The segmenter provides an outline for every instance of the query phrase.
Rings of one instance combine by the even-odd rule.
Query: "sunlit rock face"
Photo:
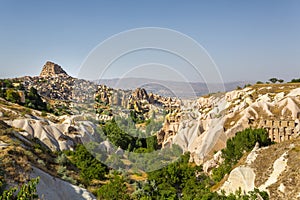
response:
[[[54,63],[50,61],[47,61],[43,67],[41,72],[40,75],[41,76],[50,76],[50,77],[58,75],[68,75],[62,68],[62,67],[57,64]]]
[[[256,85],[242,89],[220,94],[209,95],[195,100],[186,100],[182,102],[180,109],[167,115],[165,121],[163,128],[158,134],[158,140],[163,147],[174,143],[179,145],[186,151],[191,151],[191,160],[200,165],[212,157],[213,153],[225,147],[227,139],[235,135],[235,133],[249,127],[256,128],[265,128],[268,132],[269,136],[272,141],[279,142],[290,140],[297,137],[300,132],[299,117],[300,119],[300,95],[299,84],[273,84],[271,85]]]

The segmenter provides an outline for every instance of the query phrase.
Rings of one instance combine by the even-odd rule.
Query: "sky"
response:
[[[229,0],[185,1],[173,0],[162,1],[158,0],[98,1],[94,0],[84,1],[69,0],[61,1],[56,0],[46,1],[28,0],[24,1],[8,0],[0,0],[0,58],[1,78],[16,77],[27,75],[38,75],[45,62],[49,60],[61,65],[71,76],[80,77],[80,69],[92,51],[98,46],[113,35],[132,29],[147,27],[158,27],[175,30],[193,39],[204,48],[217,67],[221,77],[225,82],[246,80],[253,81],[266,81],[272,77],[282,78],[287,81],[300,76],[300,0],[253,0],[249,1]],[[154,77],[159,74],[165,74],[164,70],[160,73],[157,66],[163,66],[170,56],[161,53],[158,57],[163,59],[155,59],[155,53],[147,51],[142,56],[140,51],[134,56],[130,56],[136,58],[147,57],[144,65],[149,67],[149,63],[153,60],[161,63],[155,67],[155,70],[148,70],[146,74]],[[104,78],[122,77],[129,70],[128,65],[144,64],[140,62],[133,62],[131,58],[117,61],[112,69]],[[185,72],[184,76],[191,81],[203,81],[193,76],[194,72],[189,73],[189,68],[186,64],[179,62],[167,64]],[[169,76],[156,76],[162,79],[167,78],[171,80],[178,80]]]

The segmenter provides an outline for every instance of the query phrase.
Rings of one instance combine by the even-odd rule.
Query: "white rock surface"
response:
[[[241,190],[246,192],[253,191],[255,187],[254,184],[255,178],[255,174],[252,168],[245,166],[240,166],[231,171],[231,172],[227,180],[220,189],[220,190],[224,190],[226,194],[234,193],[234,192],[240,188],[241,188]]]
[[[254,162],[257,156],[257,152],[259,148],[259,144],[257,142],[254,148],[249,154],[246,159],[246,164],[249,165]]]
[[[76,200],[94,200],[97,198],[85,189],[78,187],[60,179],[54,177],[50,175],[35,167],[32,167],[33,171],[31,172],[30,177],[33,178],[40,177],[40,180],[38,185],[37,186],[37,190],[39,197],[40,198],[46,200],[65,200],[69,199]]]
[[[213,151],[217,151],[225,147],[227,139],[233,136],[237,132],[250,127],[249,118],[257,122],[263,118],[267,118],[271,119],[281,117],[277,115],[284,117],[289,117],[293,120],[296,120],[300,114],[300,89],[298,88],[291,90],[287,96],[285,92],[273,93],[274,88],[270,87],[263,87],[257,90],[250,87],[240,90],[236,90],[215,96],[205,97],[200,97],[196,102],[190,101],[188,103],[184,103],[182,109],[194,114],[192,118],[190,114],[180,121],[179,122],[179,128],[175,135],[170,136],[165,140],[177,144],[182,147],[184,151],[190,151],[193,158],[191,160],[195,161],[198,165],[203,163],[207,155]],[[300,135],[300,126],[299,124],[294,128],[295,136]],[[267,90],[267,92],[259,94],[256,100],[254,97],[259,90]],[[229,125],[225,131],[224,124],[229,118],[230,120]],[[281,88],[287,90],[291,87],[287,87]],[[278,109],[281,113],[273,112]],[[211,161],[210,164],[215,165]]]
[[[299,96],[300,94],[300,88],[297,88],[292,90],[289,92],[290,93],[285,96]]]
[[[0,149],[6,148],[6,147],[10,145],[2,141],[0,141]]]
[[[279,191],[283,193],[285,193],[285,187],[283,183],[282,182],[278,188]]]
[[[273,171],[270,175],[268,179],[264,184],[259,187],[260,190],[267,190],[267,186],[268,187],[273,184],[277,182],[279,175],[286,169],[287,165],[287,159],[285,158],[287,154],[287,152],[285,152],[274,162],[273,167]]]
[[[74,145],[74,138],[81,138],[88,137],[94,134],[94,126],[92,122],[86,121],[80,121],[74,122],[74,118],[77,116],[70,116],[65,119],[62,123],[54,123],[49,120],[39,117],[23,118],[12,120],[4,121],[9,125],[17,128],[22,129],[21,134],[27,137],[32,138],[36,138],[40,139],[43,143],[51,149],[55,151],[62,150],[72,149]],[[73,126],[75,122],[76,124],[75,126],[79,134],[72,135],[68,135],[68,129],[72,124]]]

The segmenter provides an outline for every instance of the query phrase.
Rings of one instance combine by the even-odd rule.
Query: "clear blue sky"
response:
[[[91,50],[101,42],[112,35],[129,29],[143,27],[161,27],[173,29],[188,35],[197,41],[207,50],[218,66],[224,81],[249,80],[266,80],[273,76],[289,80],[300,76],[300,0],[253,0],[245,1],[235,0],[179,1],[141,0],[135,1],[131,0],[123,1],[81,1],[67,0],[63,1],[11,0],[0,0],[0,57],[1,77],[14,77],[26,75],[38,75],[45,60],[51,60],[61,65],[69,74],[76,76],[80,65]]]

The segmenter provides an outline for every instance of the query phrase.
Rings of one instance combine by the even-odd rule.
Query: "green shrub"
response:
[[[56,163],[63,166],[67,165],[69,162],[69,161],[65,154],[61,153],[63,154],[58,155],[55,160]]]
[[[10,89],[6,90],[6,100],[7,100],[13,103],[20,103],[20,97],[18,93],[14,90],[13,89]]]
[[[46,111],[42,111],[41,115],[42,117],[46,117],[47,116],[47,112]]]
[[[97,197],[104,200],[129,200],[130,198],[129,194],[127,193],[127,189],[124,178],[123,177],[116,174],[114,174],[109,183],[102,186],[100,188],[97,192]]]
[[[71,161],[76,167],[80,169],[80,176],[82,180],[83,183],[87,185],[94,179],[101,180],[105,179],[105,173],[107,172],[107,168],[90,153],[84,146],[80,144],[79,146],[78,144],[74,152],[70,151],[66,153],[71,156]]]
[[[9,200],[13,199],[20,200],[35,200],[40,198],[38,197],[36,187],[39,181],[39,177],[36,178],[31,180],[27,183],[22,185],[19,190],[17,194],[16,195],[16,191],[19,189],[16,187],[10,188],[9,190],[5,190],[0,196],[0,200]]]
[[[224,158],[224,162],[217,168],[214,169],[213,172],[212,176],[214,180],[218,182],[219,181],[227,174],[231,171],[232,167],[237,163],[242,156],[245,151],[248,152],[252,150],[257,142],[258,142],[260,147],[263,146],[267,146],[273,143],[271,141],[268,137],[267,131],[264,129],[244,129],[246,130],[236,133],[236,135],[232,138],[227,140],[226,144],[226,148],[222,150],[222,157]]]
[[[291,82],[292,83],[299,83],[300,82],[300,78],[296,79],[292,79]]]
[[[41,97],[38,93],[36,89],[33,87],[32,86],[27,94],[26,92],[25,99],[25,106],[31,108],[38,110],[45,111],[47,110],[47,104],[44,102],[43,101]]]

